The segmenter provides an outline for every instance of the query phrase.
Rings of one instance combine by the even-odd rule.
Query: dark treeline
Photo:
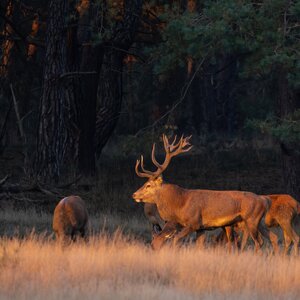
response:
[[[96,161],[113,132],[142,139],[149,131],[161,132],[167,129],[179,134],[183,133],[202,136],[207,142],[221,136],[230,139],[238,137],[248,139],[251,132],[263,132],[274,137],[281,149],[286,192],[300,198],[299,110],[300,64],[300,5],[299,1],[212,1],[180,0],[175,1],[111,0],[43,0],[5,0],[0,3],[0,83],[0,116],[0,156],[11,145],[21,145],[24,153],[24,169],[27,175],[43,181],[61,181],[61,175],[65,165],[71,162],[77,173],[93,177],[96,172]]]

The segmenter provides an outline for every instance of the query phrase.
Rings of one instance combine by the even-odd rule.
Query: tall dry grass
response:
[[[200,249],[192,245],[182,248],[165,248],[158,252],[152,251],[148,246],[141,242],[127,238],[117,232],[111,236],[103,234],[99,237],[92,237],[88,244],[82,243],[76,243],[64,248],[60,247],[57,243],[44,237],[32,235],[23,240],[16,238],[0,238],[0,299],[153,299],[293,299],[300,299],[300,257],[286,256],[274,256],[270,254],[256,254],[250,251],[242,253],[230,253],[221,248],[209,249]]]

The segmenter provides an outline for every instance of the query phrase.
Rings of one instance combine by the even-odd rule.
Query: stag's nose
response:
[[[141,202],[141,200],[140,200],[138,195],[135,191],[135,193],[133,193],[132,198],[137,202]]]

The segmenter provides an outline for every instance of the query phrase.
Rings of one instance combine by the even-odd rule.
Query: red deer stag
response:
[[[135,171],[138,176],[148,178],[148,181],[138,190],[133,195],[133,199],[137,202],[153,203],[156,204],[159,214],[163,220],[181,225],[182,229],[174,234],[174,242],[175,244],[192,232],[196,231],[199,232],[216,228],[221,227],[229,226],[237,222],[244,221],[255,244],[257,251],[261,246],[258,240],[258,225],[267,208],[257,195],[249,192],[233,191],[193,190],[185,189],[173,184],[169,184],[163,181],[162,174],[165,171],[173,157],[181,153],[188,152],[192,147],[189,141],[190,137],[182,137],[176,144],[176,139],[170,144],[166,136],[167,135],[163,135],[164,148],[166,153],[163,164],[158,163],[155,157],[155,143],[153,144],[152,153],[152,162],[157,168],[155,172],[145,170],[144,165],[143,156],[136,162]],[[141,165],[142,172],[138,170]]]
[[[53,223],[52,227],[56,235],[57,240],[62,242],[66,242],[72,240],[74,241],[78,233],[83,237],[85,237],[88,220],[88,215],[85,203],[79,196],[70,196],[62,199],[57,205],[54,210]]]

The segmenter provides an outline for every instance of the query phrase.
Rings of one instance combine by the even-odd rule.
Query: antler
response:
[[[141,177],[153,178],[157,177],[163,173],[163,172],[168,166],[170,162],[172,157],[176,156],[181,153],[188,152],[193,147],[189,142],[191,136],[187,137],[184,138],[182,134],[182,136],[178,142],[176,144],[177,137],[176,135],[171,145],[169,142],[167,137],[164,133],[162,137],[163,139],[164,147],[166,154],[164,162],[162,164],[158,163],[155,157],[155,150],[156,144],[154,143],[152,148],[152,152],[151,156],[153,164],[157,167],[157,170],[153,172],[144,169],[143,156],[141,156],[141,160],[137,160],[135,168],[136,174]],[[141,168],[143,172],[139,172],[138,168],[141,163]]]
[[[143,155],[141,155],[141,159],[136,161],[135,170],[136,174],[140,177],[142,177],[151,178],[155,176],[154,172],[150,172],[152,171],[145,170],[144,165]],[[139,165],[141,165],[141,168],[143,172],[138,171]]]

